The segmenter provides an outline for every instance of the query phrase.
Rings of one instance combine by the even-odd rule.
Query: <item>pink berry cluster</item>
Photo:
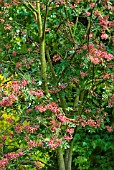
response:
[[[23,78],[20,82],[21,82],[20,85],[24,87],[26,87],[29,83],[27,79]]]
[[[6,106],[10,106],[14,104],[13,103],[17,101],[18,99],[17,95],[18,97],[22,92],[21,87],[26,87],[29,83],[27,79],[24,79],[24,78],[19,81],[14,81],[16,80],[12,81],[12,76],[10,80],[11,84],[9,88],[9,84],[5,84],[4,86],[4,90],[5,89],[11,92],[11,94],[10,94],[6,97],[2,97],[4,98],[0,101],[0,105],[4,107]],[[7,94],[5,93],[4,93],[5,95]],[[40,94],[41,96],[41,93]]]
[[[113,126],[106,126],[106,128],[108,132],[112,132],[114,128]]]
[[[30,140],[28,143],[28,148],[31,149],[34,147],[38,147],[36,146],[38,145],[36,141]]]
[[[63,89],[65,89],[67,86],[67,84],[63,85],[65,84],[60,84],[59,82],[58,88]]]
[[[43,91],[39,89],[40,90],[32,90],[31,88],[30,93],[31,94],[38,97],[38,98],[42,98],[44,96]]]
[[[6,30],[6,31],[11,29],[13,27],[9,24],[4,24],[4,30]]]
[[[34,140],[30,140],[28,143],[27,141],[28,147],[29,150],[35,147],[42,147],[43,145],[42,141],[37,142]]]
[[[51,102],[53,103],[50,103],[44,106],[42,105],[35,106],[35,109],[39,111],[40,112],[46,112],[44,111],[49,110],[53,112],[53,113],[57,113],[60,112],[60,108],[58,106],[55,102]]]
[[[20,86],[19,81],[12,81],[12,85],[13,91],[14,93],[19,94],[20,92]]]
[[[107,61],[109,61],[113,59],[114,58],[113,55],[105,51],[102,51],[99,49],[94,48],[94,46],[95,45],[91,44],[89,46],[89,57],[90,61],[94,64],[98,64],[102,63],[102,60],[105,59]]]
[[[74,132],[74,128],[68,127],[66,130],[67,134],[65,136],[64,134],[64,139],[68,142],[73,139],[73,136],[72,136]]]
[[[64,138],[67,142],[71,141],[73,138],[73,136],[71,135],[65,135]]]
[[[16,159],[21,156],[23,156],[23,152],[21,151],[17,153],[15,152],[11,152],[5,155],[6,158],[9,159]]]
[[[55,54],[53,57],[53,61],[56,62],[60,60],[61,60],[61,56],[59,54]]]
[[[63,123],[67,123],[70,122],[70,119],[60,113],[61,114],[56,114],[56,116],[58,119],[59,120]]]
[[[0,168],[1,170],[6,168],[7,164],[8,166],[9,160],[7,158],[3,158],[5,159],[0,160]]]
[[[83,118],[80,118],[80,123],[82,127],[84,127],[88,125],[90,127],[95,127],[95,128],[100,126],[101,125],[101,121],[99,120],[95,120],[91,119],[91,118],[87,120]]]
[[[23,152],[21,151],[17,152],[18,153],[14,152],[11,152],[5,155],[5,159],[4,157],[1,161],[0,159],[0,170],[5,169],[7,165],[8,165],[10,160],[15,159],[16,159],[21,156],[23,156]]]
[[[50,128],[54,133],[59,127],[60,129],[61,124],[62,123],[58,122],[51,118],[50,121],[50,126],[51,124]]]
[[[31,133],[31,134],[35,133],[38,129],[38,126],[34,127],[28,126],[30,125],[25,125],[24,128],[25,131]]]
[[[109,107],[110,106],[113,107],[114,105],[114,95],[113,93],[108,102]]]
[[[21,133],[23,129],[22,125],[18,123],[18,125],[17,123],[14,127],[16,133]]]
[[[85,72],[80,72],[81,77],[84,77],[82,78],[87,77],[87,73]]]
[[[58,139],[56,135],[53,135],[53,138],[49,140],[51,141],[48,142],[48,146],[53,150],[59,146],[60,146],[60,145],[62,142],[62,138]]]
[[[76,78],[72,78],[71,81],[77,83],[80,81]]]
[[[8,97],[4,97],[2,100],[1,102],[0,100],[0,105],[4,107],[7,106],[11,106],[16,100],[17,102],[17,98],[14,94],[10,94]]]
[[[60,109],[58,105],[54,102],[50,103],[46,105],[46,109],[47,109],[53,112],[53,113],[57,113],[60,112]]]
[[[52,94],[54,94],[59,92],[60,90],[56,88],[53,87],[48,91]]]
[[[67,132],[70,134],[73,134],[74,132],[74,128],[67,128],[66,131]]]
[[[34,107],[36,108],[35,109],[42,113],[43,112],[47,111],[46,110],[46,107],[42,105],[38,105]]]
[[[57,8],[61,5],[63,5],[67,3],[63,0],[55,0],[55,7]]]

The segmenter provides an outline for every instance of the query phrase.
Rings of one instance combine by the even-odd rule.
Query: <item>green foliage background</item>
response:
[[[81,170],[114,170],[114,138],[113,131],[109,132],[105,130],[107,125],[113,126],[114,121],[114,111],[113,106],[109,106],[108,102],[113,93],[113,79],[109,78],[105,81],[102,77],[106,74],[112,74],[114,70],[110,65],[113,65],[113,60],[108,62],[104,61],[101,64],[93,66],[87,56],[87,50],[83,50],[82,47],[87,44],[87,39],[82,37],[87,34],[90,18],[85,12],[91,12],[90,3],[89,1],[82,1],[74,8],[69,7],[70,0],[66,6],[66,11],[63,4],[60,4],[58,8],[55,7],[55,2],[50,1],[50,9],[48,13],[46,28],[50,29],[46,33],[46,47],[49,51],[52,63],[59,84],[67,84],[67,87],[60,90],[62,97],[66,99],[66,108],[67,112],[66,116],[71,119],[75,119],[78,115],[87,120],[91,117],[92,118],[98,115],[97,109],[101,108],[101,113],[98,118],[102,121],[103,115],[107,112],[108,114],[103,120],[101,127],[96,128],[92,128],[88,126],[84,127],[81,126],[77,127],[74,139],[72,170],[80,169]],[[1,107],[1,118],[4,114],[8,115],[5,118],[0,120],[4,125],[0,131],[1,138],[4,130],[6,134],[10,133],[6,125],[5,120],[13,114],[15,118],[15,125],[19,120],[25,124],[37,124],[37,122],[41,125],[38,134],[42,133],[44,135],[45,139],[50,138],[53,132],[50,132],[50,125],[47,129],[45,126],[50,124],[46,117],[54,117],[52,113],[48,111],[48,112],[41,114],[33,109],[27,119],[25,111],[29,108],[41,103],[45,104],[49,101],[56,101],[62,110],[62,106],[58,102],[59,97],[57,93],[47,96],[40,101],[34,97],[29,95],[28,91],[32,88],[42,88],[42,83],[41,66],[39,46],[39,39],[38,35],[39,29],[33,13],[30,9],[30,7],[20,3],[19,5],[12,4],[9,8],[1,6],[1,17],[4,21],[0,26],[0,41],[1,47],[0,58],[1,70],[0,89],[2,94],[4,90],[4,85],[11,81],[11,76],[15,80],[27,79],[30,83],[27,87],[22,89],[23,94],[17,102],[11,108],[9,107],[5,108]],[[4,151],[0,156],[2,159],[3,155],[9,152],[14,151],[18,148],[26,148],[24,155],[19,160],[11,161],[7,168],[8,170],[19,169],[35,170],[36,169],[34,165],[27,165],[25,166],[21,165],[23,159],[29,160],[29,154],[31,154],[32,159],[35,160],[41,161],[42,166],[42,170],[58,169],[56,151],[46,147],[42,148],[39,147],[32,150],[28,151],[26,147],[26,143],[22,137],[27,135],[23,131],[21,135],[15,133],[15,138],[11,140],[7,139],[6,141],[0,140]],[[101,37],[100,26],[97,17],[93,14],[91,30],[93,37],[89,39],[89,44],[93,43],[97,49],[97,43],[102,43],[105,47],[108,53],[113,54],[114,47],[112,42],[113,28],[107,28],[106,31],[109,37],[107,40],[101,40],[100,35]],[[101,16],[109,15],[109,20],[113,22],[114,18],[113,11],[104,9],[103,1],[98,1],[95,10],[101,12]],[[49,89],[55,88],[58,90],[57,84],[54,79],[50,68],[49,62],[46,55],[47,65],[47,80]],[[55,63],[53,60],[53,56],[58,54],[63,58]],[[45,4],[42,0],[41,16],[44,22],[45,10],[42,9]],[[60,136],[64,136],[66,125],[63,125]],[[35,114],[38,116],[39,120],[28,121],[29,118],[35,118]],[[5,30],[6,23],[11,25],[11,29]],[[75,77],[79,81],[78,83],[72,82],[70,80]],[[86,72],[87,77],[81,77],[80,72]],[[64,142],[64,147],[69,148],[69,142]],[[32,134],[29,138],[34,139],[37,134]],[[74,104],[77,96],[79,96],[79,102]],[[113,7],[113,1],[110,1],[108,5]],[[86,112],[87,109],[91,109],[91,113]],[[15,129],[11,124],[11,132]],[[7,93],[10,94],[10,84]],[[10,48],[6,49],[6,45],[10,45]],[[15,65],[20,63],[19,68]],[[84,98],[81,100],[84,91]],[[32,83],[34,77],[35,84]],[[5,96],[1,95],[1,100]],[[9,145],[13,143],[13,148]],[[92,93],[96,92],[97,96]],[[6,4],[10,3],[6,0]],[[15,56],[13,52],[17,52]]]

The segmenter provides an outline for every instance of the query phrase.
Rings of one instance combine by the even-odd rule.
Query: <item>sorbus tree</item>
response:
[[[112,134],[114,127],[113,122],[114,118],[113,107],[114,103],[113,84],[114,80],[113,67],[113,52],[114,38],[112,34],[113,28],[113,1],[98,0],[86,1],[76,0],[78,1],[71,0],[55,1],[47,0],[31,1],[16,0],[1,2],[1,17],[0,22],[2,23],[0,29],[2,38],[0,39],[1,45],[1,75],[8,79],[1,81],[0,93],[1,121],[6,121],[10,123],[9,127],[4,127],[1,132],[1,149],[2,151],[0,163],[1,169],[29,169],[50,169],[50,164],[47,165],[48,161],[51,161],[51,156],[55,156],[59,164],[54,169],[65,170],[69,170],[73,169],[72,162],[76,162],[76,168],[80,169],[90,169],[91,165],[87,164],[87,158],[83,156],[82,152],[78,151],[78,155],[76,159],[73,155],[73,150],[79,148],[77,136],[82,133],[89,133],[93,135],[98,133],[104,133],[105,129]],[[41,158],[43,152],[48,157]],[[3,116],[5,112],[8,116]],[[13,114],[13,118],[8,115]],[[89,158],[92,153],[88,153]],[[86,166],[82,166],[83,162]]]

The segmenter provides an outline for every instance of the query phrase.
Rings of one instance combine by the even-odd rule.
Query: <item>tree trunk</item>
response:
[[[73,139],[70,144],[69,152],[68,156],[68,160],[67,169],[65,170],[71,170],[72,166],[72,156],[73,144]]]
[[[64,163],[65,161],[65,170],[67,169],[68,165],[68,161],[69,149],[66,149],[65,152]]]
[[[40,1],[37,1],[36,5],[37,7],[37,18],[39,33],[38,31],[39,35],[38,33],[39,38],[40,48],[40,55],[41,67],[41,71],[42,83],[43,89],[47,95],[48,93],[48,89],[47,80],[46,69],[46,65],[45,50],[45,31],[46,19],[45,17],[45,22],[43,26],[40,10]],[[45,13],[47,14],[47,12]],[[45,16],[47,17],[47,15]]]
[[[62,149],[59,147],[58,146],[57,153],[58,163],[58,167],[59,169],[57,170],[65,170],[65,165],[63,155]]]
[[[71,170],[72,166],[72,155],[73,143],[73,139],[70,143],[70,148],[66,149],[65,154],[64,160],[65,164],[65,170]]]

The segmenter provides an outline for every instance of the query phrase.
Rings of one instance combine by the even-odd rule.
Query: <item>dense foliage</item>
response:
[[[113,65],[114,38],[113,34],[114,20],[113,10],[114,11],[113,1],[109,0],[65,0],[61,1],[57,0],[48,0],[30,1],[7,0],[5,1],[0,1],[1,14],[0,37],[0,42],[1,46],[0,53],[0,140],[0,169],[13,170],[17,169],[32,170],[38,169],[47,170],[57,169],[62,170],[102,170],[114,170],[114,139],[113,135],[114,125],[114,93],[113,88],[114,82]]]

